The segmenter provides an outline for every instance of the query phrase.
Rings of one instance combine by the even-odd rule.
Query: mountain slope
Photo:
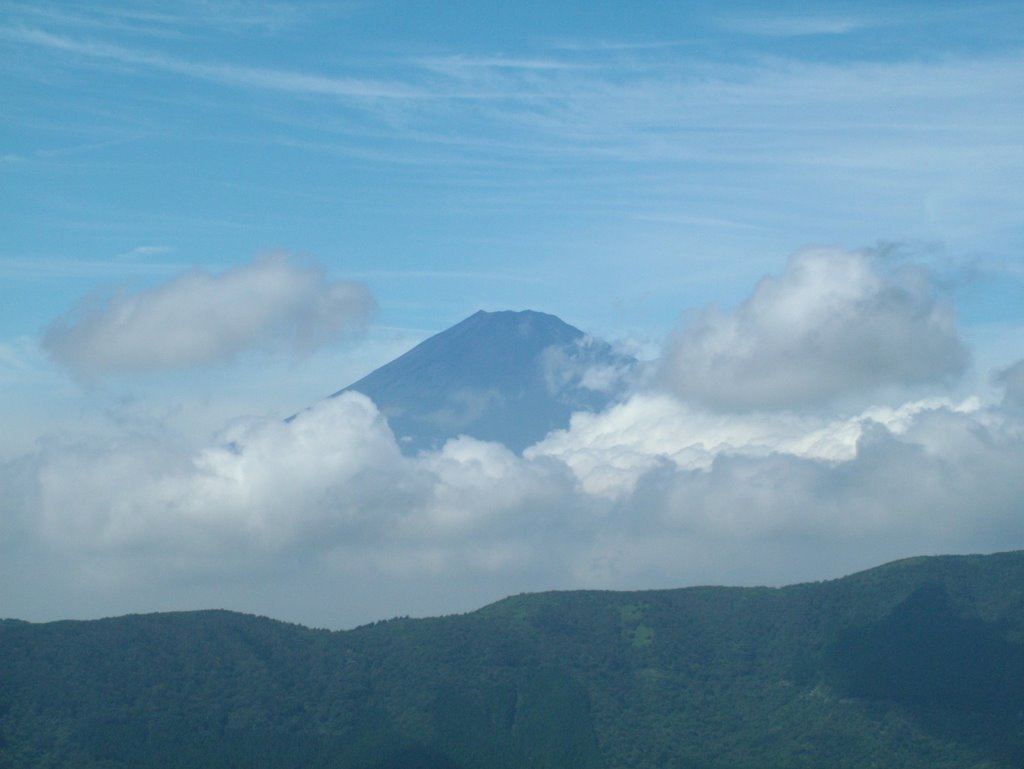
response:
[[[626,593],[585,591],[515,596],[467,615],[421,620],[399,619],[334,634],[227,612],[201,612],[123,617],[92,622],[0,623],[0,765],[7,767],[292,767],[638,767],[740,769],[895,766],[914,768],[1019,767],[1024,758],[1024,552],[997,555],[911,559],[838,580],[777,589],[712,587]]]
[[[445,440],[460,434],[501,442],[517,452],[537,441],[553,429],[566,427],[573,410],[602,410],[610,401],[611,394],[584,386],[586,371],[613,372],[630,368],[637,361],[614,352],[608,344],[585,336],[581,331],[551,315],[533,311],[480,312],[430,338],[403,355],[340,391],[354,390],[369,396],[385,415],[405,451],[439,447]]]

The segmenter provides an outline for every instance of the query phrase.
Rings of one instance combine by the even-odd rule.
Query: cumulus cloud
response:
[[[665,398],[642,397],[599,415],[578,415],[569,430],[553,434],[526,454],[560,459],[574,471],[579,496],[611,502],[600,522],[568,557],[580,583],[613,586],[706,582],[775,584],[832,576],[910,554],[989,551],[1024,545],[1024,524],[1018,515],[1024,481],[1014,467],[1024,459],[1024,422],[1006,411],[983,407],[975,398],[956,404],[939,399],[905,404],[898,408],[876,408],[846,419],[819,420],[774,414],[726,415],[694,411]]]
[[[85,306],[52,324],[42,342],[52,358],[77,373],[90,376],[174,369],[225,361],[251,349],[307,352],[364,323],[374,303],[365,287],[357,283],[328,280],[321,270],[297,265],[284,255],[271,255],[217,275],[196,269],[155,287],[132,293],[123,292]]]
[[[763,278],[739,308],[729,314],[711,307],[671,336],[665,347],[661,364],[662,381],[681,399],[722,409],[792,408],[889,385],[913,385],[943,381],[962,373],[967,361],[967,350],[957,334],[951,310],[936,298],[925,275],[915,270],[886,271],[880,257],[872,252],[819,248],[796,253],[781,276]]]
[[[285,570],[298,584],[337,584],[375,616],[388,616],[389,608],[368,599],[385,585],[397,602],[420,596],[403,611],[439,612],[525,589],[597,586],[627,588],[715,582],[772,584],[831,576],[900,556],[933,552],[992,550],[1024,544],[1018,501],[1024,497],[1024,425],[1018,412],[967,402],[919,401],[830,420],[779,414],[727,414],[699,411],[667,396],[639,395],[599,415],[584,415],[520,456],[500,445],[462,437],[412,457],[402,455],[384,418],[363,394],[345,393],[312,407],[292,420],[254,419],[230,427],[215,445],[189,451],[133,436],[102,444],[52,445],[0,473],[18,484],[0,536],[8,554],[36,549],[58,559],[76,580],[103,574],[100,594],[111,585],[156,580],[174,586],[210,573],[217,585],[250,582],[271,567]],[[296,617],[287,601],[261,610],[315,623],[327,612],[338,625],[347,620],[329,589],[320,597],[306,596],[307,613]]]
[[[190,452],[161,441],[127,435],[121,442],[52,447],[43,454],[39,472],[41,535],[57,547],[84,547],[104,553],[134,547],[204,552],[243,547],[249,550],[281,550],[302,537],[317,536],[320,524],[358,529],[372,487],[394,469],[397,449],[384,419],[364,396],[349,393],[286,421],[256,418],[230,427],[217,445]]]
[[[856,459],[858,443],[869,426],[879,426],[894,434],[904,434],[920,413],[943,409],[959,414],[979,411],[978,399],[970,398],[958,404],[942,398],[910,402],[897,407],[873,407],[850,417],[829,419],[782,412],[739,414],[716,413],[690,407],[667,395],[639,394],[601,414],[578,413],[573,416],[569,429],[554,431],[525,453],[530,458],[545,456],[567,464],[586,493],[618,499],[633,493],[641,476],[665,464],[681,470],[709,470],[719,456],[742,456],[758,459],[780,453],[830,464]]]
[[[511,535],[525,522],[523,515],[570,486],[568,472],[542,463],[526,463],[502,445],[463,437],[448,442],[441,450],[405,460],[386,421],[366,395],[348,391],[304,411],[291,420],[251,419],[228,428],[215,445],[188,452],[163,441],[130,436],[119,442],[50,446],[38,461],[38,535],[56,548],[109,554],[136,549],[205,555],[224,553],[274,554],[297,548],[313,551],[381,545],[458,543],[463,556],[484,533]]]

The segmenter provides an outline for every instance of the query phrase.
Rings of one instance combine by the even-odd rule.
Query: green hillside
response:
[[[514,596],[470,614],[423,620],[397,619],[343,632],[328,632],[222,611],[143,615],[84,622],[0,622],[0,767],[27,767],[348,767],[385,768],[618,767],[724,769],[1013,767],[1024,765],[1024,552],[995,555],[922,558],[901,561],[839,580],[776,589],[715,587],[643,592],[568,592]]]

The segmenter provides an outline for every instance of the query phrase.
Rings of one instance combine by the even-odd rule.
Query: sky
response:
[[[463,612],[516,592],[576,588],[636,589],[708,584],[775,584],[832,578],[902,556],[1024,548],[1024,21],[1015,2],[762,3],[376,2],[54,2],[0,1],[0,542],[0,615],[39,621],[218,606],[334,629],[394,616]],[[646,374],[605,414],[583,414],[522,453],[463,437],[416,457],[403,456],[375,404],[358,395],[321,399],[479,309],[545,310],[644,359]]]

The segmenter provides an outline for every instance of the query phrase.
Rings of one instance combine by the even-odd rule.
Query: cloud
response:
[[[250,349],[285,350],[295,353],[308,352],[363,324],[374,305],[366,288],[357,282],[329,281],[319,269],[300,267],[282,255],[264,257],[216,276],[197,269],[155,287],[132,293],[121,293],[84,307],[51,325],[42,343],[53,359],[80,375],[93,376],[174,369],[226,361]]]
[[[1020,360],[1008,367],[997,372],[995,379],[996,383],[1004,386],[1004,404],[1024,407],[1024,360]]]
[[[903,556],[941,552],[986,551],[1024,545],[1018,501],[1024,497],[1024,412],[1014,408],[1018,363],[998,375],[1008,391],[1002,406],[984,406],[979,399],[920,398],[831,416],[796,407],[872,388],[938,382],[956,374],[967,357],[949,314],[920,270],[891,268],[875,253],[820,249],[796,254],[782,276],[763,279],[735,313],[707,310],[669,341],[660,373],[674,392],[622,390],[646,382],[630,361],[589,374],[591,340],[581,344],[580,361],[556,356],[545,361],[552,389],[571,383],[607,386],[623,399],[602,413],[577,413],[569,425],[518,455],[502,445],[458,436],[437,450],[403,456],[388,423],[370,399],[352,391],[324,401],[290,419],[252,418],[230,425],[211,445],[189,446],[135,426],[103,441],[50,442],[37,452],[0,466],[4,510],[0,513],[0,615],[50,595],[51,617],[91,611],[107,613],[168,608],[220,605],[320,625],[345,626],[398,613],[429,614],[463,609],[522,590],[594,587],[625,589],[680,586],[697,583],[776,584],[832,577]],[[327,336],[318,306],[336,285],[277,256],[215,277],[198,271],[133,296],[118,296],[66,327],[86,356],[108,347],[120,356],[144,347],[114,321],[125,318],[137,336],[150,329],[209,334],[210,318],[234,308],[253,332],[205,344],[224,358],[260,343],[299,348]],[[169,365],[161,336],[154,331],[146,366]],[[127,370],[108,362],[92,371]]]
[[[284,92],[299,95],[315,95],[348,99],[400,99],[425,98],[429,95],[416,88],[401,84],[346,77],[335,77],[278,69],[200,62],[145,50],[138,50],[100,42],[78,40],[35,29],[0,27],[0,38],[53,50],[155,70],[235,87]]]
[[[249,419],[227,428],[216,445],[189,451],[157,438],[126,435],[122,441],[55,446],[40,454],[38,475],[40,536],[60,548],[81,548],[108,553],[137,548],[202,553],[237,551],[272,554],[300,545],[314,550],[355,544],[453,539],[462,540],[468,532],[508,529],[505,513],[515,509],[517,516],[560,484],[568,489],[570,476],[563,470],[553,472],[543,463],[527,463],[501,445],[462,437],[448,442],[441,450],[405,460],[383,416],[365,395],[346,391],[288,419]]]
[[[541,364],[546,387],[551,394],[559,394],[564,397],[571,397],[573,391],[588,391],[619,399],[636,387],[643,375],[643,368],[633,356],[602,340],[589,336],[579,338],[570,348],[555,346],[549,347],[542,352]],[[584,398],[575,406],[581,410],[594,410],[587,407],[595,400]]]
[[[0,275],[6,279],[73,278],[79,277],[112,279],[128,275],[137,276],[163,276],[172,274],[181,268],[170,262],[156,262],[148,260],[123,260],[117,256],[112,259],[99,260],[37,257],[14,257],[0,256]]]
[[[760,458],[781,454],[832,464],[856,459],[858,443],[869,426],[879,426],[896,435],[902,435],[922,412],[943,409],[956,413],[974,413],[981,407],[973,397],[957,404],[941,397],[905,403],[898,407],[874,407],[849,417],[822,418],[782,412],[723,414],[690,407],[667,395],[638,394],[600,414],[575,413],[569,429],[555,431],[526,451],[527,458],[550,457],[567,464],[586,493],[621,500],[634,492],[642,476],[660,467],[674,467],[680,470],[709,470],[720,456]]]
[[[770,37],[791,37],[833,35],[844,35],[878,25],[878,21],[849,17],[835,17],[813,16],[781,15],[776,14],[771,16],[759,16],[737,17],[721,19],[719,23],[724,29],[742,34]]]
[[[923,415],[917,425],[921,433],[951,429],[971,442],[954,452],[929,442],[929,436],[915,433],[899,436],[882,429],[871,430],[860,440],[853,460],[831,463],[780,453],[759,457],[723,453],[705,471],[662,469],[644,475],[628,505],[620,505],[618,530],[611,526],[593,543],[589,563],[602,564],[595,577],[614,564],[605,580],[621,584],[631,574],[664,581],[666,572],[674,569],[702,581],[728,583],[765,581],[776,584],[832,576],[912,554],[992,551],[1021,545],[1024,532],[1017,510],[1024,485],[1010,467],[1024,458],[1020,436],[1008,437],[1003,426],[984,428],[971,418],[940,411]]]
[[[919,401],[830,420],[782,414],[721,414],[695,409],[667,396],[640,395],[599,415],[577,415],[570,426],[519,456],[500,445],[462,437],[411,458],[402,455],[386,422],[369,399],[356,392],[322,401],[290,421],[252,419],[229,427],[214,445],[189,450],[160,438],[127,434],[109,441],[48,445],[37,454],[0,467],[7,503],[0,525],[0,549],[41,569],[58,561],[69,582],[87,586],[100,598],[128,590],[136,601],[160,588],[179,598],[196,584],[209,585],[205,600],[224,605],[233,585],[260,584],[267,574],[285,574],[297,590],[323,590],[304,597],[300,615],[286,595],[274,604],[226,604],[318,624],[351,625],[345,606],[361,606],[360,621],[402,612],[440,613],[527,589],[674,586],[710,582],[775,584],[834,576],[908,554],[1004,549],[1024,543],[1018,500],[1024,497],[1024,424],[1016,411],[982,407],[978,402]],[[24,573],[5,590],[32,593]],[[386,605],[371,599],[383,590],[392,597]],[[71,601],[75,594],[65,585],[60,600]]]
[[[956,331],[951,309],[936,299],[925,275],[909,268],[887,272],[881,258],[872,252],[819,248],[796,253],[781,276],[763,278],[740,307],[730,314],[711,307],[673,334],[665,347],[661,364],[662,382],[682,399],[722,409],[792,408],[891,385],[915,385],[941,382],[959,375],[967,365],[967,351]]]
[[[1013,467],[1024,459],[1024,423],[1006,411],[982,407],[975,399],[958,404],[937,400],[908,403],[897,409],[875,408],[846,419],[816,419],[778,414],[713,414],[687,408],[666,397],[641,396],[602,415],[576,415],[570,430],[554,434],[527,452],[528,458],[545,457],[565,462],[574,472],[580,496],[613,502],[576,551],[567,554],[579,583],[620,587],[628,585],[672,585],[687,581],[774,584],[831,576],[911,554],[987,551],[1017,547],[1024,543],[1024,526],[1017,513],[1024,483]]]
[[[575,413],[570,424],[518,455],[504,446],[463,436],[411,457],[403,455],[385,418],[367,397],[350,391],[324,401],[290,419],[252,418],[232,424],[210,445],[187,446],[139,423],[103,440],[53,442],[0,468],[5,508],[0,514],[0,613],[22,614],[48,595],[51,617],[91,611],[107,613],[216,604],[321,625],[341,626],[400,613],[429,614],[463,609],[522,590],[593,587],[626,589],[701,583],[776,584],[831,577],[911,554],[997,550],[1024,545],[1018,501],[1024,497],[1024,413],[1014,408],[1018,363],[998,375],[1008,392],[1001,407],[935,397],[826,415],[798,406],[872,388],[941,381],[957,372],[966,359],[950,315],[919,270],[892,269],[873,253],[820,249],[796,254],[782,276],[763,279],[735,313],[707,310],[668,343],[660,374],[674,392],[621,390],[648,384],[629,359],[594,374],[570,358],[546,360],[552,389],[570,382],[611,387],[623,400],[601,413]],[[236,331],[200,345],[224,358],[258,344],[301,348],[325,336],[333,288],[321,275],[276,256],[216,277],[197,271],[136,295],[117,297],[65,326],[93,371],[129,370],[100,356],[145,351],[144,366],[186,365],[210,358],[173,358],[160,329],[203,336],[230,317]],[[585,341],[578,352],[585,364],[593,343]]]
[[[310,12],[306,9],[276,2],[259,2],[213,4],[203,1],[181,0],[162,4],[159,10],[127,7],[120,3],[107,8],[100,4],[84,4],[74,7],[59,3],[34,2],[30,4],[14,2],[9,5],[12,10],[23,16],[46,23],[76,29],[128,32],[138,35],[152,35],[165,38],[177,38],[186,30],[206,27],[227,29],[236,32],[241,28],[272,32],[292,25],[301,20]]]
[[[344,528],[350,533],[373,523],[363,517],[376,485],[396,470],[398,450],[385,421],[365,396],[345,393],[287,421],[256,419],[237,424],[226,430],[218,444],[192,452],[160,439],[130,436],[112,443],[64,446],[44,452],[39,470],[40,534],[57,548],[80,547],[107,554],[127,547],[202,554],[220,553],[240,548],[250,551],[279,551],[301,539],[323,535],[322,528]]]

